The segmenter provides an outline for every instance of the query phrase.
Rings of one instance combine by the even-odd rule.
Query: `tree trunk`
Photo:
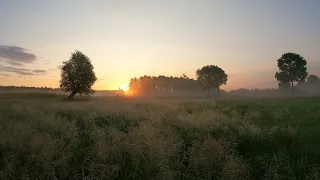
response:
[[[208,88],[208,98],[210,95],[210,90]]]
[[[294,86],[292,81],[291,86],[292,94],[294,91]]]
[[[73,98],[76,93],[77,92],[71,92],[69,96],[68,95],[68,99],[73,99]]]
[[[218,97],[220,97],[220,89],[218,87],[217,90]]]

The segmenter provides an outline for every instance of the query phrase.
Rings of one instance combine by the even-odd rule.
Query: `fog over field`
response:
[[[320,180],[320,11],[320,0],[134,0],[53,0],[49,1],[29,0],[0,0],[0,180],[178,180]]]

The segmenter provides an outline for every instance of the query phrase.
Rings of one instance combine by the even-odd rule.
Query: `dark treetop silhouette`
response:
[[[220,86],[224,84],[226,84],[228,75],[219,67],[214,65],[207,65],[196,71],[197,80],[202,87],[208,90],[208,94],[210,89],[217,89],[217,92],[219,96],[220,94]]]
[[[171,77],[173,76],[168,77],[161,75],[157,77],[155,76],[148,76],[146,75],[139,78],[133,77],[130,81],[130,87],[129,91],[130,91],[135,95],[141,94],[148,95],[155,94],[160,95],[164,95],[173,94],[179,92],[197,92],[201,91],[201,85],[200,87],[196,80],[190,78],[185,75],[184,75],[180,77]]]
[[[78,93],[82,94],[82,93],[86,94],[93,93],[93,91],[91,88],[97,79],[93,70],[94,67],[93,67],[89,58],[81,52],[79,51],[75,51],[75,52],[71,54],[71,57],[69,61],[67,61],[63,62],[63,65],[61,69],[61,73],[60,88],[66,92],[70,92],[69,99],[72,99],[74,95]]]
[[[286,86],[291,85],[292,91],[293,93],[294,83],[295,82],[305,82],[306,79],[308,75],[306,66],[307,64],[306,60],[301,56],[299,54],[293,53],[285,53],[277,60],[277,64],[280,72],[276,72],[275,77],[278,81],[279,82],[279,86]]]

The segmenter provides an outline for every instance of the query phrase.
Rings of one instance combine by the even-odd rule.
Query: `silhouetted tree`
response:
[[[139,89],[139,79],[138,79],[134,77],[135,78],[131,78],[129,84],[129,89],[132,93],[133,91],[134,96],[138,93]]]
[[[145,95],[158,94],[168,94],[182,92],[193,92],[198,91],[198,93],[201,89],[201,87],[194,78],[193,80],[185,75],[181,77],[171,77],[173,76],[168,77],[161,75],[157,76],[159,77],[154,76],[150,76],[144,75],[146,76],[142,76],[139,78],[131,78],[130,83],[131,84],[131,82],[136,82],[131,85],[130,86],[130,91],[134,93],[145,94]]]
[[[277,65],[279,69],[279,72],[276,72],[275,77],[280,83],[285,84],[290,83],[293,93],[294,83],[295,82],[305,82],[306,79],[308,74],[306,66],[307,64],[306,60],[301,56],[299,54],[293,53],[284,53],[277,61]]]
[[[226,84],[228,75],[226,74],[224,70],[223,71],[220,67],[213,65],[207,65],[196,71],[197,80],[202,87],[208,90],[208,94],[211,88],[212,90],[213,88],[217,89],[218,95],[219,97],[220,93],[220,86],[224,84]]]
[[[63,65],[61,69],[61,73],[60,88],[66,92],[70,92],[69,99],[72,99],[74,95],[78,93],[83,94],[87,94],[95,92],[91,89],[91,88],[97,79],[93,70],[94,68],[91,63],[90,59],[80,51],[75,51],[75,52],[71,54],[71,58],[67,61],[63,62]]]

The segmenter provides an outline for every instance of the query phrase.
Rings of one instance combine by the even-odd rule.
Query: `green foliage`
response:
[[[284,53],[277,61],[277,65],[279,69],[279,72],[276,72],[275,77],[279,83],[283,84],[287,84],[290,83],[292,87],[292,91],[293,89],[293,83],[296,82],[305,82],[306,79],[308,75],[306,66],[307,62],[303,57],[298,54],[294,53]]]
[[[197,80],[203,88],[208,89],[219,89],[221,85],[226,84],[228,75],[219,67],[214,65],[207,65],[196,71]]]
[[[61,69],[61,73],[60,88],[66,92],[70,92],[71,93],[69,97],[70,98],[72,98],[75,94],[79,93],[80,94],[89,94],[94,92],[91,88],[97,79],[93,70],[94,68],[91,63],[90,59],[80,51],[75,51],[75,52],[71,54],[71,57],[69,61],[67,61],[63,62],[63,65]]]

